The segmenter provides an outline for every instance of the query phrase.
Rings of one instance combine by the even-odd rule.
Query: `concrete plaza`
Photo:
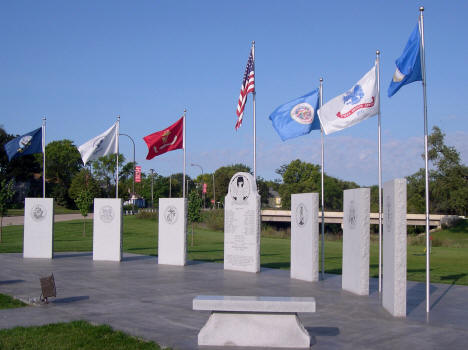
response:
[[[123,262],[93,262],[91,253],[56,253],[54,260],[23,259],[21,254],[0,254],[0,293],[26,298],[40,296],[39,278],[54,273],[58,296],[48,305],[14,309],[0,310],[0,328],[37,325],[76,320],[86,320],[96,324],[107,324],[118,330],[156,342],[163,346],[179,349],[197,349],[197,333],[209,317],[209,312],[192,311],[192,300],[196,295],[311,296],[316,298],[317,312],[313,314],[299,314],[312,339],[311,343],[312,349],[465,349],[468,332],[468,286],[433,284],[431,290],[431,309],[430,318],[426,319],[425,304],[425,287],[424,283],[408,282],[407,319],[396,319],[389,315],[380,305],[376,279],[370,279],[371,296],[356,296],[341,290],[341,275],[327,275],[323,282],[306,282],[289,279],[289,271],[263,268],[259,274],[223,270],[223,264],[193,261],[184,267],[158,265],[156,257],[131,254],[124,254]]]

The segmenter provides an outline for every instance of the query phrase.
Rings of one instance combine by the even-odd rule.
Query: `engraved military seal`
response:
[[[346,219],[351,229],[353,229],[356,227],[357,221],[357,215],[356,213],[355,202],[352,200],[351,199],[348,210],[347,217]]]
[[[47,211],[45,207],[41,204],[36,204],[31,208],[31,212],[30,213],[33,220],[37,222],[42,221],[47,215]]]
[[[295,218],[296,224],[300,227],[304,227],[307,222],[308,216],[308,212],[306,207],[303,203],[299,203],[296,207],[295,212]]]
[[[164,218],[167,223],[172,225],[173,224],[177,221],[178,217],[178,212],[176,207],[171,205],[165,208],[164,214]]]
[[[108,205],[104,205],[106,206],[101,207],[99,211],[99,216],[102,221],[106,223],[109,223],[113,221],[115,215],[112,207]]]

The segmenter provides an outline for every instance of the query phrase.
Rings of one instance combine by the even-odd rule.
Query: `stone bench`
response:
[[[315,312],[316,308],[315,297],[293,297],[213,296],[201,295],[193,298],[193,310],[203,310],[212,312],[207,322],[200,331],[198,335],[198,346],[246,346],[265,347],[310,348],[310,337],[296,313],[306,313]]]

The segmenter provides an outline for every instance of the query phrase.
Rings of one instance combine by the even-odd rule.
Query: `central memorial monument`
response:
[[[224,269],[258,273],[260,270],[260,195],[258,194],[255,180],[251,174],[243,172],[237,172],[231,179],[225,201],[224,238]]]

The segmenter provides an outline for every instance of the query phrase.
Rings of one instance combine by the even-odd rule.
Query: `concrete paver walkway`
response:
[[[299,314],[312,338],[312,349],[465,349],[468,330],[468,286],[432,284],[430,319],[426,320],[424,296],[425,288],[424,283],[408,282],[407,319],[394,319],[380,306],[376,280],[371,278],[371,295],[367,297],[355,296],[341,290],[341,275],[327,275],[324,281],[312,283],[289,279],[289,270],[262,269],[260,274],[225,271],[220,263],[191,262],[184,267],[158,265],[155,257],[125,254],[122,262],[92,262],[92,253],[58,253],[53,260],[23,259],[21,254],[0,254],[0,293],[19,296],[39,297],[40,293],[39,277],[45,276],[53,272],[56,280],[58,297],[48,305],[5,310],[0,310],[0,328],[35,325],[82,319],[101,324],[110,324],[113,328],[178,349],[197,349],[197,333],[207,320],[209,312],[192,311],[192,299],[199,294],[283,296],[314,296],[317,302],[317,312],[313,314]]]

